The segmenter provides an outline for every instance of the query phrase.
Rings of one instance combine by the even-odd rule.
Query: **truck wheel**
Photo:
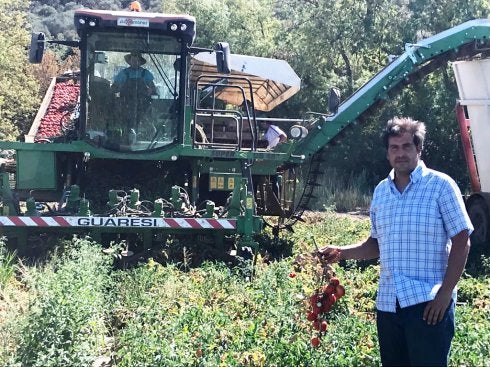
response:
[[[485,201],[482,197],[477,197],[473,200],[470,200],[468,204],[468,213],[472,223],[474,227],[474,230],[471,236],[471,240],[473,244],[482,244],[490,241],[490,214],[487,203]]]

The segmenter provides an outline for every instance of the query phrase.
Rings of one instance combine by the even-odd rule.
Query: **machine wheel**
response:
[[[468,201],[468,213],[474,227],[474,231],[471,236],[472,243],[477,244],[482,244],[490,241],[490,214],[487,203],[483,197],[475,197]]]

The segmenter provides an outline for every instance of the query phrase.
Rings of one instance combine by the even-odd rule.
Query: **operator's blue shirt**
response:
[[[473,227],[466,211],[461,193],[453,179],[442,173],[427,168],[423,162],[419,161],[418,165],[411,174],[409,183],[401,194],[395,186],[393,169],[388,177],[379,183],[374,192],[370,212],[372,229],[371,237],[376,238],[379,244],[381,272],[376,304],[379,311],[396,312],[396,298],[398,298],[401,308],[432,300],[441,286],[446,271],[451,244],[450,238],[464,230],[471,234]],[[453,291],[453,298],[455,301],[457,291]]]
[[[129,79],[141,79],[145,82],[150,82],[154,80],[152,73],[148,70],[144,68],[140,67],[136,68],[129,67],[120,71],[114,78],[114,82],[121,84],[125,82]]]

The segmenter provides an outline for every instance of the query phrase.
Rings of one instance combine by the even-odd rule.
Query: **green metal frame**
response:
[[[469,21],[414,44],[405,44],[405,52],[398,57],[340,105],[337,113],[324,119],[318,119],[308,135],[294,150],[295,155],[302,154],[309,157],[318,151],[349,125],[355,121],[365,112],[378,102],[387,99],[390,92],[401,85],[409,83],[412,78],[420,77],[417,73],[431,61],[440,60],[445,60],[457,57],[459,51],[469,47],[465,52],[475,54],[481,52],[477,47],[490,39],[490,19],[479,19]]]
[[[93,146],[84,141],[76,140],[66,143],[41,144],[18,142],[0,142],[0,149],[13,149],[17,151],[18,164],[23,180],[23,172],[34,168],[23,157],[37,157],[37,162],[48,162],[49,168],[43,178],[43,172],[36,172],[40,187],[52,188],[56,181],[56,167],[57,157],[69,154],[78,155],[84,159],[105,159],[167,161],[177,161],[182,160],[190,163],[193,173],[192,193],[196,194],[197,190],[196,183],[198,173],[208,173],[233,184],[228,184],[225,190],[233,190],[228,212],[228,218],[236,219],[236,228],[232,230],[216,229],[129,228],[87,227],[96,237],[108,232],[129,233],[139,232],[143,234],[145,245],[150,246],[152,234],[162,231],[170,234],[189,233],[203,233],[224,236],[230,234],[236,234],[240,245],[256,247],[253,235],[263,230],[262,218],[255,215],[256,211],[253,195],[248,187],[247,175],[254,174],[273,175],[277,168],[286,164],[297,165],[303,163],[326,145],[346,127],[355,121],[380,101],[386,99],[389,95],[415,78],[425,75],[441,65],[432,63],[476,54],[480,51],[478,47],[490,39],[490,20],[484,19],[467,22],[415,44],[406,45],[405,52],[393,61],[350,97],[341,104],[337,112],[330,116],[325,115],[317,118],[309,128],[309,135],[298,140],[292,140],[277,147],[274,151],[201,148],[192,146],[191,123],[193,115],[189,105],[184,112],[183,140],[161,150],[134,153],[116,152]],[[0,178],[0,188],[3,204],[0,219],[9,218],[16,212],[14,194],[10,188],[8,173],[2,172]],[[89,217],[91,214],[87,203],[77,195],[66,204],[80,210],[79,215]],[[26,236],[26,227],[4,226],[0,225],[2,233],[15,235],[20,238]],[[32,226],[32,231],[49,230],[72,233],[74,228],[39,228]],[[25,216],[36,217],[35,199],[31,199]],[[26,181],[20,184],[21,188],[35,187],[32,175],[25,175]],[[213,207],[210,203],[205,216],[212,217]],[[253,162],[248,171],[243,170],[244,162]],[[170,199],[178,205],[178,195],[173,195]]]

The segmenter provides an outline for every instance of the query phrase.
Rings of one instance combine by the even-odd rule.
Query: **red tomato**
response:
[[[334,286],[335,287],[340,284],[339,279],[337,277],[334,277],[330,278],[330,284]]]
[[[333,294],[329,294],[327,298],[327,302],[326,303],[331,306],[337,301],[337,299],[335,295]]]
[[[313,321],[313,328],[316,330],[320,330],[322,321],[318,319],[317,319]]]
[[[310,305],[312,306],[316,306],[319,301],[319,295],[316,293],[311,296],[310,297]]]
[[[318,313],[313,312],[309,312],[307,316],[307,320],[310,321],[315,321],[318,317]]]
[[[56,83],[51,100],[45,115],[41,121],[36,138],[48,138],[60,135],[61,131],[60,125],[62,120],[75,105],[77,101],[79,93],[79,84],[70,84],[67,82]]]
[[[325,332],[327,329],[328,325],[327,321],[323,320],[320,324],[320,330],[321,332]]]
[[[335,287],[333,285],[329,284],[330,285],[325,285],[323,288],[323,293],[326,294],[330,294],[334,293],[335,289]]]
[[[320,339],[317,337],[313,337],[311,340],[311,345],[316,348],[317,347],[320,345]]]
[[[337,299],[338,299],[344,296],[345,294],[345,288],[340,284],[335,287],[335,295]]]
[[[327,313],[331,310],[332,306],[333,305],[329,303],[327,299],[327,302],[324,303],[321,309],[322,314],[323,313]]]

